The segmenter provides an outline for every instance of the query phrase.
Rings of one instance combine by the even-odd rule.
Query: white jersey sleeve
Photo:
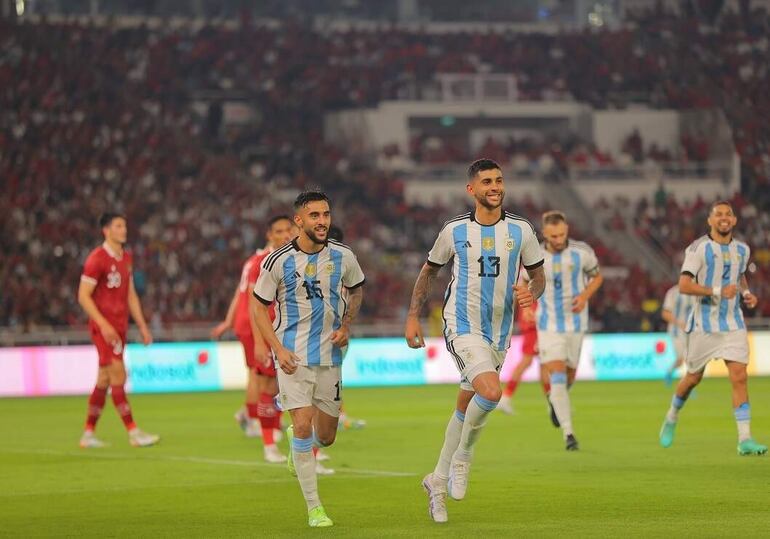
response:
[[[704,259],[703,255],[700,251],[699,246],[703,244],[699,242],[691,245],[686,250],[683,264],[681,269],[681,273],[688,273],[696,277],[703,267]]]
[[[343,266],[342,283],[345,288],[350,289],[356,288],[364,284],[365,280],[364,274],[355,255],[352,251],[346,249],[343,253]]]
[[[542,249],[533,230],[529,227],[524,227],[524,237],[522,241],[521,256],[522,265],[527,269],[531,269],[543,264],[544,259]]]
[[[669,311],[673,314],[676,308],[676,288],[672,286],[666,293],[663,304],[663,310]]]
[[[428,255],[428,263],[434,266],[443,266],[449,262],[456,252],[451,233],[451,227],[445,225],[439,233],[437,238],[433,246]]]
[[[591,275],[596,273],[599,269],[599,262],[594,250],[586,244],[587,249],[584,249],[583,258],[583,272],[587,275],[591,276]]]
[[[280,278],[277,273],[276,264],[269,264],[268,270],[268,264],[271,260],[270,256],[263,260],[263,261],[258,279],[254,287],[253,292],[256,298],[265,304],[270,304],[276,299]]]

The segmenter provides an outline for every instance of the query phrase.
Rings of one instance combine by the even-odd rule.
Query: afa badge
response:
[[[316,264],[312,263],[308,263],[306,266],[305,271],[305,275],[309,277],[313,277],[317,274],[317,269]]]
[[[485,250],[493,250],[494,248],[495,243],[493,238],[483,238],[482,241],[482,248]]]
[[[561,272],[561,264],[553,264],[552,270],[554,273],[558,273]]]

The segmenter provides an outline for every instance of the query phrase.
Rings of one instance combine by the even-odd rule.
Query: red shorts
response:
[[[537,331],[533,330],[522,333],[522,346],[521,350],[523,355],[528,355],[533,356],[537,354]]]
[[[99,366],[102,367],[112,364],[113,360],[123,361],[123,355],[125,347],[127,341],[126,336],[126,331],[118,332],[121,341],[111,344],[106,342],[100,330],[95,327],[91,327],[91,339],[97,349],[99,360]]]
[[[237,336],[242,345],[244,350],[246,366],[260,375],[270,377],[276,377],[277,375],[274,363],[272,361],[267,366],[256,360],[254,352],[254,338],[252,333],[240,334]]]

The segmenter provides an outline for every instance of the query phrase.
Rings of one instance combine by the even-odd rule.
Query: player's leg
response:
[[[701,382],[705,369],[705,361],[701,368],[692,372],[687,372],[682,378],[677,386],[659,434],[659,440],[662,447],[670,447],[673,443],[676,425],[678,421],[680,411],[684,406],[692,391]]]
[[[288,375],[281,370],[277,372],[283,409],[289,411],[293,423],[287,431],[290,447],[289,462],[289,470],[297,476],[308,511],[309,526],[316,527],[332,526],[332,521],[326,516],[319,497],[317,483],[316,461],[313,451],[313,427],[318,408],[314,406],[314,397],[317,381],[317,367],[312,368],[300,365],[294,374]]]
[[[429,498],[429,514],[435,522],[446,522],[448,518],[446,506],[446,498],[452,458],[459,444],[468,405],[475,394],[470,383],[464,380],[458,393],[456,404],[445,430],[445,436],[438,460],[433,472],[424,477],[422,485]]]
[[[160,438],[158,435],[146,433],[137,427],[134,421],[131,407],[127,398],[125,390],[125,385],[127,376],[124,364],[121,357],[114,357],[108,368],[111,394],[113,403],[129,435],[129,440],[130,444],[136,447],[146,447],[156,444]]]
[[[539,370],[540,374],[540,382],[544,393],[547,399],[550,394],[551,389],[550,378],[546,365],[540,360]]]
[[[767,453],[767,446],[756,442],[752,439],[750,427],[751,412],[749,402],[747,383],[747,364],[737,361],[725,360],[732,388],[732,401],[734,416],[736,420],[738,435],[738,453],[741,455],[760,455]]]
[[[263,443],[263,447],[264,457],[267,462],[278,463],[286,462],[286,457],[281,453],[276,445],[281,434],[280,427],[280,417],[274,398],[278,391],[277,380],[275,376],[268,376],[255,373],[255,377],[258,381],[259,396],[258,415]],[[272,374],[276,374],[273,369]]]
[[[250,334],[242,334],[237,336],[243,348],[247,375],[247,383],[244,402],[245,414],[241,413],[236,413],[236,419],[243,430],[246,436],[252,438],[261,436],[259,413],[259,384],[256,360],[254,354],[254,343],[253,336]]]
[[[546,362],[545,364],[548,371],[551,385],[551,389],[549,399],[555,415],[562,430],[565,441],[570,437],[574,437],[571,414],[571,407],[568,389],[568,376],[566,360],[554,359]]]
[[[100,417],[106,401],[106,396],[109,389],[109,374],[106,365],[99,365],[95,386],[88,400],[88,405],[87,418],[84,430],[80,440],[79,445],[84,448],[95,448],[104,447],[106,444],[97,438],[94,433],[98,420]]]

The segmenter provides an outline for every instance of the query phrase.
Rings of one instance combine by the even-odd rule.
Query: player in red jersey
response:
[[[535,355],[537,355],[537,335],[535,314],[537,305],[536,301],[531,307],[525,308],[517,307],[516,317],[522,337],[522,358],[515,368],[498,404],[498,409],[509,415],[513,413],[512,398],[524,373],[530,366]],[[550,388],[548,381],[548,374],[541,364],[540,373],[540,378],[545,394],[548,395]]]
[[[92,340],[98,350],[99,366],[96,385],[90,397],[85,430],[80,440],[80,447],[104,447],[104,443],[95,437],[94,430],[105,403],[108,389],[111,390],[112,400],[128,432],[131,445],[139,447],[149,446],[158,442],[159,436],[143,432],[134,423],[130,406],[125,393],[126,371],[123,361],[129,312],[140,330],[143,344],[148,345],[152,342],[152,336],[144,319],[140,301],[133,284],[131,253],[124,250],[127,234],[126,217],[115,213],[105,213],[99,221],[105,240],[103,244],[92,251],[86,260],[78,291],[78,301],[89,316],[89,326]]]
[[[279,452],[275,443],[280,431],[280,412],[275,408],[274,399],[278,392],[275,367],[270,349],[259,333],[254,316],[254,304],[257,300],[251,292],[258,278],[262,261],[272,252],[286,244],[297,235],[296,228],[288,216],[280,215],[270,219],[266,235],[268,243],[266,249],[258,251],[247,260],[243,267],[240,280],[233,297],[225,319],[212,330],[212,337],[218,338],[231,327],[243,346],[248,374],[245,408],[236,413],[236,419],[249,437],[261,436],[263,440],[265,461],[278,463],[286,461],[286,457]],[[271,321],[275,319],[274,307],[270,306]]]

